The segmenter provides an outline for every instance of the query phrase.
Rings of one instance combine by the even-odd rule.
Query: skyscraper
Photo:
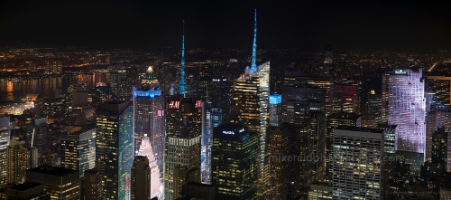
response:
[[[201,149],[201,172],[202,178],[201,176],[202,183],[211,184],[211,150],[213,142],[213,128],[214,128],[222,124],[222,109],[218,108],[213,108],[211,102],[201,102],[202,112],[202,126]]]
[[[126,101],[124,102],[117,102],[101,103],[98,107],[96,114],[97,129],[96,152],[96,167],[102,176],[102,180],[104,181],[105,199],[124,199],[129,198],[130,178],[130,171],[132,166],[134,154],[133,149],[133,109],[131,101]]]
[[[80,177],[84,177],[84,171],[95,167],[96,153],[96,127],[74,127],[74,132],[68,132],[66,135],[62,136],[61,145],[62,151],[64,154],[61,158],[61,166],[68,169],[79,170]]]
[[[274,94],[269,96],[269,125],[272,126],[278,126],[280,122],[281,110],[281,106],[282,96],[277,94]]]
[[[104,193],[102,183],[102,178],[100,174],[97,170],[94,169],[84,170],[84,176],[81,180],[82,182],[81,187],[81,200],[103,200],[104,198]]]
[[[384,151],[383,137],[383,130],[375,129],[362,129],[354,127],[341,127],[334,130],[334,145],[333,184],[332,182],[333,199],[374,199],[381,199],[382,175],[382,167],[381,158]],[[354,149],[360,150],[356,153]]]
[[[45,186],[44,192],[51,196],[51,199],[60,200],[80,200],[80,180],[78,171],[64,168],[43,166],[43,167],[34,168],[26,171],[26,182],[30,182],[39,183]]]
[[[28,149],[21,145],[17,140],[13,139],[10,143],[8,147],[8,184],[12,185],[13,184],[20,184],[24,182],[25,178],[26,170],[30,169],[30,161],[29,157],[30,155]]]
[[[256,11],[255,9],[254,26],[254,39],[252,53],[251,67],[247,67],[244,74],[241,75],[235,82],[233,89],[233,104],[231,122],[234,123],[242,124],[248,127],[249,131],[257,133],[259,138],[259,157],[258,172],[259,188],[258,195],[263,197],[264,193],[263,188],[266,183],[264,165],[265,167],[266,129],[268,125],[269,88],[270,66],[270,61],[265,62],[257,67],[256,60],[256,31],[257,31],[256,27],[257,23],[256,18]]]
[[[133,166],[131,172],[131,192],[130,199],[133,200],[150,200],[151,196],[151,190],[150,192],[151,186],[151,170],[149,166],[149,159],[145,156],[136,156],[133,162]]]
[[[8,178],[7,172],[8,160],[8,143],[9,145],[11,135],[10,130],[10,117],[8,116],[0,116],[0,188],[4,188],[6,186]]]
[[[153,67],[149,66],[146,72],[141,75],[141,80],[138,86],[133,88],[134,125],[135,131],[135,154],[139,151],[143,136],[147,135],[149,141],[152,145],[152,151],[156,160],[160,174],[162,177],[163,167],[163,158],[165,142],[165,137],[164,98],[161,94],[160,84],[155,74]]]
[[[424,79],[421,68],[409,68],[405,69],[398,69],[390,70],[386,72],[382,82],[383,97],[382,104],[382,118],[391,125],[397,125],[398,134],[396,138],[396,150],[421,153],[425,153],[426,135],[426,124],[425,120],[426,104],[424,94]]]
[[[217,127],[214,130],[214,139],[212,153],[212,178],[213,182],[217,187],[217,194],[216,199],[223,200],[235,199],[242,200],[255,199],[256,195],[257,177],[257,166],[260,161],[257,157],[259,156],[258,151],[258,134],[250,132],[249,131],[246,126],[238,124],[228,123]]]

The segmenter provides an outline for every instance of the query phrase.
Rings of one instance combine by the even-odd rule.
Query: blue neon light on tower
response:
[[[185,51],[184,44],[184,19],[183,22],[183,26],[182,43],[181,60],[181,70],[179,86],[179,94],[184,96],[185,94],[185,84],[186,86],[185,77],[185,64],[184,49]]]
[[[251,73],[253,73],[257,71],[256,59],[257,55],[257,43],[256,39],[257,33],[257,21],[256,10],[255,8],[254,19],[254,35],[252,51],[251,66]]]

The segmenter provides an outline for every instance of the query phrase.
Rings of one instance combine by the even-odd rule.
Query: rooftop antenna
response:
[[[181,71],[179,87],[179,94],[185,96],[185,84],[186,86],[185,77],[185,64],[184,49],[185,51],[184,42],[184,25],[185,23],[183,19],[183,27],[182,42],[181,59]]]
[[[254,19],[254,34],[252,50],[251,67],[251,73],[257,71],[256,59],[257,55],[257,43],[256,39],[257,33],[257,17],[256,10],[255,8]]]

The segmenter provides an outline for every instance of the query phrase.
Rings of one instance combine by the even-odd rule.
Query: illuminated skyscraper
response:
[[[258,154],[258,134],[249,132],[245,125],[227,123],[217,127],[214,130],[214,138],[212,153],[212,178],[213,182],[217,187],[217,194],[216,199],[221,200],[228,200],[232,199],[241,200],[248,200],[256,198],[257,174],[257,166],[260,160],[257,160]]]
[[[150,200],[151,196],[151,188],[151,170],[149,166],[149,159],[145,156],[138,156],[134,158],[133,165],[131,172],[131,190],[130,199],[133,200]]]
[[[425,119],[426,103],[424,95],[424,79],[421,68],[408,68],[406,69],[400,69],[390,70],[386,72],[382,82],[383,97],[382,104],[382,118],[387,121],[389,125],[397,125],[396,150],[421,153],[425,153],[426,137],[426,124]]]
[[[146,134],[152,146],[152,150],[162,177],[163,168],[163,159],[165,140],[164,97],[161,95],[160,84],[155,74],[152,66],[149,66],[146,72],[141,75],[141,81],[137,88],[133,87],[133,106],[134,112],[135,144],[135,153],[137,153],[140,149],[142,139]]]
[[[79,170],[80,177],[83,177],[85,170],[91,169],[95,167],[96,153],[96,145],[95,147],[96,139],[96,127],[88,128],[79,128],[81,129],[74,132],[69,132],[62,137],[61,146],[64,153],[61,158],[61,167],[68,169]]]
[[[218,108],[212,108],[211,102],[202,102],[202,126],[201,149],[201,165],[202,183],[207,184],[211,184],[211,150],[213,142],[213,128],[214,128],[222,124],[222,109]]]
[[[8,178],[7,172],[8,162],[8,147],[10,140],[11,134],[10,129],[11,131],[10,124],[10,117],[8,116],[0,116],[0,188],[4,188],[6,186]]]
[[[269,125],[272,126],[278,126],[280,122],[279,117],[280,119],[281,111],[281,106],[282,96],[280,95],[274,94],[269,96]]]
[[[269,103],[270,61],[265,62],[257,67],[256,60],[256,31],[257,31],[256,27],[257,23],[256,18],[256,11],[255,9],[254,26],[254,39],[253,43],[251,67],[247,67],[244,74],[237,79],[233,87],[233,104],[231,122],[246,125],[251,132],[258,133],[259,141],[259,157],[258,172],[259,188],[258,195],[263,197],[264,193],[263,188],[266,183],[264,165],[265,167],[266,129],[268,125],[268,109]]]
[[[93,169],[89,169],[91,170],[85,170],[84,172],[84,176],[81,180],[82,182],[81,187],[81,200],[104,200],[104,193],[102,183],[102,178],[100,174],[97,170]]]
[[[332,104],[331,107],[332,113],[341,112],[355,113],[359,113],[360,111],[360,106],[359,108],[360,103],[359,98],[357,94],[358,86],[352,85],[332,85],[332,95],[331,100]]]
[[[162,195],[163,184],[162,181],[162,174],[160,169],[155,158],[152,146],[147,135],[144,135],[144,137],[142,141],[138,155],[141,156],[147,157],[149,161],[149,167],[151,175],[150,182],[151,180],[150,187],[150,193],[151,197],[156,197],[160,199],[161,199]]]
[[[96,144],[96,167],[102,176],[104,183],[105,199],[116,199],[120,200],[129,198],[130,178],[130,169],[131,171],[134,156],[133,147],[133,109],[131,100],[124,102],[120,102],[100,103],[96,112],[97,133]]]
[[[366,199],[377,200],[381,199],[382,177],[382,165],[381,160],[384,150],[383,138],[384,136],[383,130],[375,129],[362,129],[354,127],[341,127],[334,130],[334,145],[333,184],[332,182],[333,199],[341,200],[354,199]],[[359,150],[356,154],[355,149]]]
[[[181,191],[181,188],[174,188],[178,186],[182,187],[182,185],[176,185],[174,178],[174,170],[178,167],[185,167],[189,170],[196,168],[200,171],[201,142],[202,124],[202,101],[194,98],[184,98],[180,96],[175,96],[173,97],[168,97],[167,102],[165,115],[166,121],[166,140],[164,170],[164,199],[171,200],[176,199],[179,195],[178,191]]]
[[[27,170],[26,175],[26,182],[31,182],[38,183],[44,185],[44,192],[50,195],[52,200],[80,200],[80,180],[78,171],[64,168],[43,166],[33,169]]]
[[[24,182],[25,178],[26,170],[30,169],[30,161],[29,157],[30,155],[28,149],[21,145],[18,141],[13,139],[10,143],[8,147],[8,184],[12,185],[13,184],[20,184]]]

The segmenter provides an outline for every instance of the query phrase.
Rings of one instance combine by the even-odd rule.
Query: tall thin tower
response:
[[[254,35],[252,51],[251,66],[251,71],[252,73],[256,71],[257,71],[256,59],[257,55],[257,43],[256,39],[257,33],[257,19],[256,10],[255,8],[254,17]],[[183,54],[181,55],[183,56]],[[181,58],[183,59],[183,57]],[[185,61],[181,61],[183,62]]]
[[[184,49],[185,51],[184,42],[184,19],[183,21],[183,27],[182,42],[181,59],[181,72],[180,77],[179,90],[179,94],[184,96],[185,94],[185,84],[186,86],[185,77],[185,64]]]

